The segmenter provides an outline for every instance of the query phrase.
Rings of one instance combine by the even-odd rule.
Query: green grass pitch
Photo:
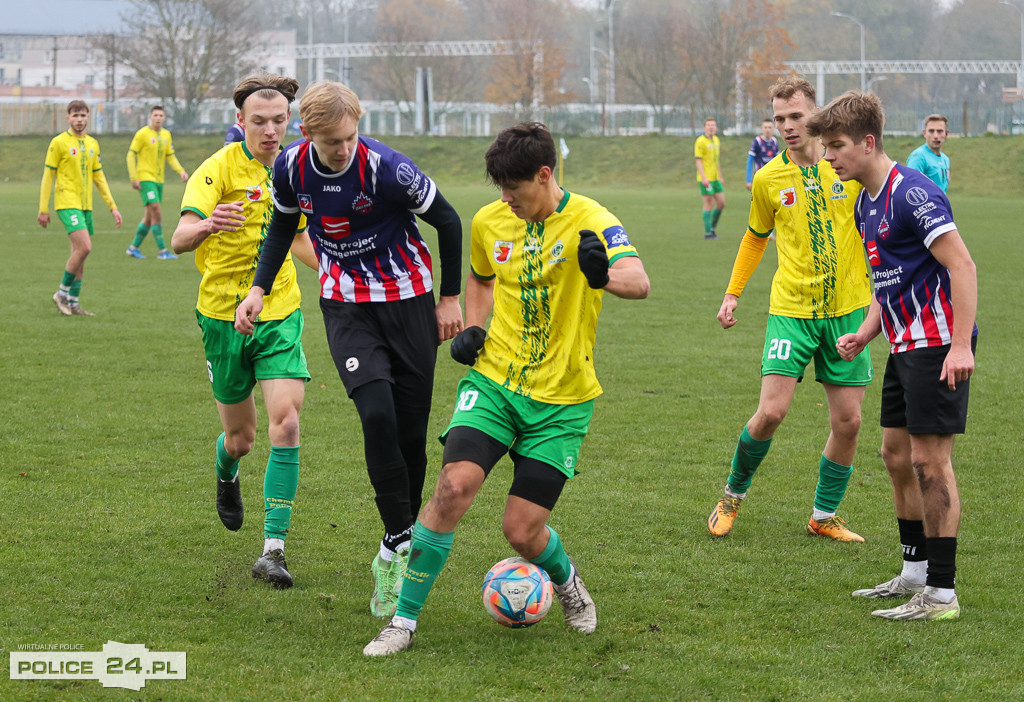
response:
[[[850,600],[850,591],[889,579],[900,565],[888,478],[879,456],[879,386],[886,350],[877,340],[872,349],[878,379],[868,390],[854,476],[840,513],[868,542],[846,545],[805,536],[820,453],[828,431],[824,393],[812,382],[803,383],[730,537],[713,541],[704,521],[720,494],[738,433],[756,406],[768,289],[775,262],[771,247],[736,310],[739,325],[723,332],[715,318],[745,221],[748,198],[737,168],[716,243],[702,241],[698,196],[688,175],[662,187],[598,184],[580,187],[620,215],[653,280],[651,297],[638,303],[606,296],[597,341],[597,369],[604,388],[575,478],[551,517],[598,603],[599,628],[588,638],[567,630],[556,605],[544,623],[516,632],[491,622],[479,601],[482,578],[491,564],[513,553],[501,536],[500,513],[512,472],[507,460],[498,465],[456,534],[454,551],[425,609],[413,649],[387,660],[364,660],[360,650],[382,625],[369,614],[370,570],[381,528],[363,463],[359,422],[327,353],[311,270],[301,271],[307,324],[304,341],[312,375],[302,415],[301,477],[287,554],[296,587],[277,592],[249,577],[261,543],[262,470],[269,451],[263,411],[255,449],[240,468],[247,522],[237,534],[223,529],[214,510],[214,442],[220,430],[193,312],[199,276],[190,256],[158,262],[151,239],[143,245],[146,261],[124,256],[142,208],[123,178],[112,179],[126,226],[115,232],[110,214],[98,203],[94,251],[87,261],[82,301],[96,318],[61,318],[51,302],[69,247],[58,222],[44,232],[35,222],[38,180],[0,183],[0,314],[3,318],[0,405],[0,648],[9,653],[32,644],[70,644],[98,652],[109,639],[187,655],[187,680],[152,680],[139,692],[104,690],[98,681],[13,680],[0,675],[0,700],[452,699],[907,700],[1010,700],[1024,697],[1019,637],[1024,620],[1020,594],[1022,373],[1019,352],[1024,285],[1019,198],[953,195],[955,218],[978,266],[980,343],[967,432],[953,454],[963,501],[958,587],[964,614],[955,622],[899,623],[869,617],[873,603]],[[437,435],[449,418],[462,368],[449,358],[447,342],[439,351],[431,431]],[[465,219],[495,195],[477,178],[441,188]],[[169,179],[165,196],[166,231],[173,231],[183,186]],[[430,442],[427,493],[440,469],[440,444]],[[576,175],[570,161],[565,176],[571,190]]]

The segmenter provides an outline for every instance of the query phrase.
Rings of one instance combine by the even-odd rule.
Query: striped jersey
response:
[[[234,321],[236,308],[249,293],[273,211],[271,196],[271,170],[252,156],[244,142],[236,142],[222,148],[206,160],[187,182],[180,212],[194,212],[204,219],[209,217],[219,203],[242,202],[245,224],[237,230],[215,232],[205,239],[195,251],[195,264],[202,274],[197,305],[198,312],[211,319]],[[292,257],[289,251],[270,291],[264,298],[264,307],[258,321],[278,320],[286,318],[300,306],[301,298]]]
[[[748,228],[755,236],[766,237],[775,229],[779,265],[772,282],[769,312],[774,315],[804,319],[818,319],[842,316],[869,305],[871,292],[863,248],[854,220],[854,203],[861,186],[855,181],[841,182],[827,161],[822,160],[810,167],[803,167],[791,161],[788,149],[754,174]]]
[[[760,169],[779,153],[779,144],[777,138],[773,136],[766,140],[763,136],[759,135],[753,139],[748,155],[753,157],[757,169]]]
[[[603,290],[590,288],[580,269],[577,256],[580,229],[594,230],[607,248],[610,264],[624,256],[638,255],[619,219],[594,200],[566,191],[556,210],[542,222],[532,223],[518,218],[505,202],[498,200],[480,209],[473,218],[471,240],[471,272],[479,280],[494,280],[492,316],[483,349],[473,368],[506,389],[541,402],[568,405],[589,401],[602,393],[593,364],[597,320],[602,306]]]
[[[147,125],[135,133],[126,158],[130,181],[146,181],[158,183],[164,183],[165,163],[179,174],[184,170],[175,155],[171,134],[168,130],[161,128],[158,132]]]
[[[432,292],[432,273],[430,252],[418,228],[415,216],[429,209],[437,193],[436,185],[408,157],[371,138],[360,136],[352,158],[343,171],[334,172],[324,166],[314,155],[315,148],[310,141],[302,139],[293,142],[278,156],[274,170],[274,205],[283,212],[305,214],[318,260],[322,297],[345,302],[383,302],[410,298]]]
[[[949,201],[939,186],[918,171],[894,163],[879,193],[872,197],[864,190],[858,198],[856,209],[857,222],[873,271],[875,296],[880,306],[882,327],[894,353],[925,347],[950,345],[954,325],[949,272],[929,253],[929,247],[939,236],[956,229]]]

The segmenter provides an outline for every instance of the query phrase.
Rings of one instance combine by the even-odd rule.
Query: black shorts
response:
[[[469,426],[455,426],[448,431],[444,438],[443,464],[461,461],[470,461],[482,467],[486,477],[500,458],[508,452],[514,464],[513,481],[508,494],[516,496],[552,511],[568,477],[555,467],[536,459],[525,457],[513,451],[509,452],[509,447],[480,430]]]
[[[964,434],[966,427],[970,380],[956,383],[956,391],[950,391],[946,381],[939,381],[944,360],[950,347],[946,346],[921,348],[890,355],[884,372],[880,417],[880,426],[888,428],[906,428],[909,434]],[[972,352],[976,351],[977,336],[972,339]]]
[[[434,369],[439,341],[432,294],[423,294],[410,299],[382,302],[351,303],[321,298],[320,303],[330,352],[349,396],[356,388],[375,380],[385,380],[393,384],[396,404],[412,409],[429,409],[433,390]]]

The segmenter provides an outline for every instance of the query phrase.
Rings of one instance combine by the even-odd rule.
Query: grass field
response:
[[[704,522],[722,489],[737,435],[756,405],[760,354],[774,254],[770,249],[740,302],[737,327],[724,332],[714,320],[746,217],[748,198],[737,168],[717,242],[702,242],[695,188],[599,184],[584,188],[621,216],[653,280],[650,299],[632,303],[607,296],[598,335],[597,366],[604,388],[581,459],[581,474],[567,488],[552,518],[599,605],[599,631],[587,638],[566,630],[558,610],[536,628],[511,632],[489,621],[478,592],[488,566],[512,553],[501,537],[500,512],[512,470],[500,463],[457,532],[453,554],[426,607],[413,650],[388,660],[364,660],[360,650],[381,626],[368,612],[369,567],[381,529],[363,464],[359,422],[327,353],[310,270],[302,271],[307,326],[304,342],[312,376],[302,416],[302,473],[287,554],[296,587],[274,592],[249,576],[261,543],[259,508],[268,444],[264,431],[241,470],[247,520],[240,533],[226,532],[214,513],[213,445],[220,431],[193,313],[198,277],[190,256],[157,262],[151,240],[144,243],[145,261],[123,255],[142,207],[122,177],[111,178],[126,224],[119,232],[100,203],[94,250],[87,263],[82,300],[96,318],[61,318],[50,299],[68,251],[64,233],[35,225],[38,176],[12,178],[0,187],[3,340],[0,367],[7,380],[0,394],[0,600],[0,650],[35,644],[70,644],[92,653],[111,640],[188,653],[187,680],[152,680],[140,691],[106,690],[96,681],[0,680],[1,700],[451,699],[910,700],[1017,700],[1024,697],[1024,667],[1020,653],[1020,485],[1023,384],[1018,352],[1024,291],[1019,197],[952,193],[956,220],[979,267],[981,338],[967,432],[954,455],[964,506],[958,579],[963,615],[957,622],[899,623],[870,618],[871,603],[850,600],[849,592],[891,578],[900,563],[889,485],[878,451],[879,381],[869,388],[854,478],[840,512],[868,542],[845,545],[804,536],[828,419],[822,390],[804,382],[729,538],[713,541]],[[422,167],[465,171],[442,189],[465,219],[494,196],[450,152],[419,156]],[[463,369],[448,357],[447,343],[439,352],[432,432],[444,429]],[[168,180],[165,214],[171,231],[183,186]],[[3,140],[4,169],[28,140]],[[440,446],[431,441],[428,492],[439,470]],[[871,351],[879,374],[887,351],[877,343]],[[42,156],[46,140],[36,140],[32,164]]]

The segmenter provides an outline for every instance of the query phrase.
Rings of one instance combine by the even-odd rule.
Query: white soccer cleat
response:
[[[395,654],[411,647],[413,640],[413,632],[397,624],[393,621],[385,626],[375,638],[364,647],[363,654],[370,657],[380,657]]]
[[[597,622],[596,605],[579,575],[574,562],[572,564],[572,574],[569,580],[563,585],[554,585],[554,589],[561,605],[566,623],[571,627],[585,634],[591,634],[596,630]]]
[[[889,581],[879,584],[872,588],[860,589],[854,591],[851,596],[874,599],[883,599],[909,597],[924,591],[925,585],[921,583],[914,583],[905,579],[900,574]]]
[[[909,602],[894,608],[876,610],[870,613],[874,616],[894,620],[949,620],[958,618],[960,614],[960,607],[956,596],[948,603],[939,600],[925,593],[921,592],[914,595]]]

